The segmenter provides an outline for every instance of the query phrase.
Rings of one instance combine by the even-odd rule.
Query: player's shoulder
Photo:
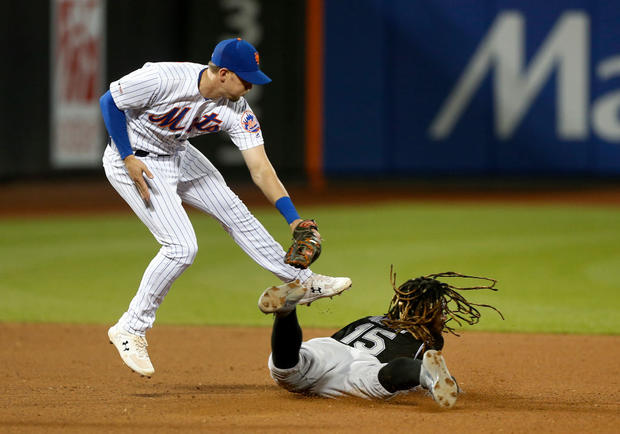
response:
[[[147,62],[143,65],[142,69],[152,69],[169,78],[175,77],[179,78],[187,76],[194,78],[207,66],[191,62],[167,62]]]
[[[397,330],[389,326],[385,321],[388,319],[386,315],[369,316],[364,318],[359,321],[361,321],[373,324],[375,326],[383,329],[389,331],[400,333],[404,333],[404,330]]]
[[[179,68],[192,69],[196,69],[200,70],[206,68],[207,66],[202,64],[193,62],[173,61],[165,61],[153,62],[149,61],[149,62],[144,63],[143,67],[161,67],[159,68],[166,67],[172,68],[174,67]]]
[[[383,320],[387,319],[385,315],[380,315],[378,316],[369,316],[365,318],[368,322],[373,322],[371,323],[379,324],[383,325]]]
[[[382,326],[381,320],[382,316],[366,316],[357,319],[349,323],[342,328],[341,331],[345,330],[349,330],[365,324],[371,324],[367,327],[371,327],[377,325]]]
[[[375,315],[371,316],[367,316],[357,319],[349,325],[353,325],[366,324],[366,323],[385,328],[389,328],[382,322],[386,319],[385,315]]]
[[[367,322],[375,324],[382,324],[382,320],[386,318],[385,317],[380,315],[378,316],[367,316],[359,318],[352,323],[367,323]]]

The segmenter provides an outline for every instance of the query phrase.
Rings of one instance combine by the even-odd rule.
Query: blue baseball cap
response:
[[[261,85],[273,81],[259,69],[259,56],[255,47],[241,38],[225,39],[217,44],[212,54],[211,61],[217,66],[231,70],[241,78],[249,83]]]

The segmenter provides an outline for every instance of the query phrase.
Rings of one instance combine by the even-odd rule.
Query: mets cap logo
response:
[[[255,51],[254,54],[255,60],[257,65],[260,65],[259,59],[259,55],[257,51]]]
[[[246,110],[241,117],[241,124],[243,129],[251,133],[255,133],[260,131],[260,126],[258,121],[254,113],[250,110]]]

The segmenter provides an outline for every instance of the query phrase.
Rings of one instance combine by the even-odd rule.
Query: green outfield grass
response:
[[[322,256],[312,269],[323,274],[351,276],[354,288],[339,297],[299,309],[302,325],[336,327],[363,315],[385,313],[392,293],[389,281],[390,264],[394,264],[398,283],[419,275],[447,271],[497,278],[499,292],[485,291],[465,294],[473,301],[495,305],[507,318],[503,322],[494,311],[486,310],[476,329],[498,331],[619,334],[620,327],[620,209],[611,207],[534,206],[487,204],[483,205],[390,203],[384,204],[303,208],[303,214],[317,218],[325,242]],[[29,219],[0,219],[0,321],[112,323],[123,313],[135,292],[143,271],[159,247],[139,220],[130,213],[100,217]],[[268,326],[272,320],[257,309],[256,300],[262,289],[277,282],[271,274],[252,263],[213,219],[193,212],[192,217],[199,242],[198,259],[175,284],[158,313],[157,324],[206,324]],[[256,209],[255,214],[284,246],[289,244],[288,227],[274,209]]]

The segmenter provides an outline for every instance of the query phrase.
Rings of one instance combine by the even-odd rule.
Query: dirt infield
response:
[[[152,379],[141,378],[123,365],[114,348],[108,344],[105,326],[79,325],[0,324],[0,397],[0,432],[12,432],[354,432],[528,432],[539,431],[560,433],[577,432],[616,433],[620,422],[620,337],[468,333],[459,338],[448,336],[444,353],[451,370],[465,391],[452,410],[441,410],[424,393],[412,393],[387,402],[374,402],[351,398],[335,400],[294,395],[276,387],[266,368],[270,329],[156,326],[149,334],[150,353],[157,371]],[[305,330],[304,339],[327,334],[334,330]]]

